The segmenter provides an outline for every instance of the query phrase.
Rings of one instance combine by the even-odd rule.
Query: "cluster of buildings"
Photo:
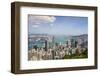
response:
[[[33,37],[32,35],[32,39],[36,39],[36,41],[42,41],[43,45],[42,47],[38,47],[37,45],[34,45],[33,48],[28,51],[28,60],[50,60],[59,59],[63,59],[65,55],[80,54],[86,50],[88,46],[88,43],[86,39],[76,38],[78,39],[71,39],[67,40],[65,44],[60,43],[62,42],[58,43],[53,41],[53,38],[55,37],[49,36],[50,37],[43,35],[45,36],[37,35],[39,36],[35,36]],[[53,43],[51,46],[50,43]],[[39,38],[36,38],[37,37]],[[31,38],[30,39],[31,41]]]

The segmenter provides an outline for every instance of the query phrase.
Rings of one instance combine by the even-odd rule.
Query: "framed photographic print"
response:
[[[96,69],[97,67],[97,7],[91,6],[87,6],[67,5],[55,4],[37,3],[17,2],[13,2],[11,5],[11,72],[16,74],[27,73],[32,73],[47,72],[64,71],[81,70],[92,69]]]

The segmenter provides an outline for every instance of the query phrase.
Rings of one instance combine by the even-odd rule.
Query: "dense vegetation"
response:
[[[80,54],[76,53],[78,54],[66,55],[62,58],[64,59],[77,59],[84,58],[88,58],[88,54],[87,49],[85,51]]]

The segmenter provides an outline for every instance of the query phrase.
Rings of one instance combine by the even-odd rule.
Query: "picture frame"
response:
[[[15,2],[11,3],[11,72],[17,74],[33,73],[48,72],[66,71],[80,70],[97,69],[97,33],[98,33],[97,28],[97,7],[93,6],[89,6],[73,5],[54,4],[43,3],[39,3],[23,2],[22,2]],[[78,20],[76,19],[81,20],[84,22],[85,22],[87,18],[87,25],[88,39],[87,37],[88,43],[88,47],[87,60],[83,59],[68,59],[68,62],[67,59],[61,60],[57,60],[54,58],[52,58],[56,60],[48,60],[42,59],[45,61],[41,61],[41,58],[40,61],[31,61],[30,57],[29,59],[27,59],[27,55],[25,57],[25,54],[27,54],[28,47],[29,45],[25,44],[25,42],[28,43],[27,39],[29,39],[29,33],[27,34],[25,34],[31,30],[31,27],[28,25],[34,25],[35,29],[34,30],[39,26],[35,26],[35,24],[37,24],[41,25],[42,27],[40,29],[46,28],[47,29],[49,28],[45,26],[46,27],[42,26],[42,25],[42,21],[41,20],[44,19],[44,20],[43,21],[47,21],[48,18],[52,23],[51,17],[52,15],[52,19],[57,21],[57,18],[59,21],[57,22],[61,21],[63,22],[65,17],[65,23],[67,18],[71,24],[71,21],[73,21],[73,19]],[[46,23],[49,25],[49,22],[48,22],[45,23],[43,23],[43,25],[47,25]],[[77,28],[79,27],[83,29],[85,27],[76,26]],[[51,34],[51,29],[50,31],[48,30],[49,32],[46,31],[46,32]],[[30,61],[25,62],[25,58]],[[31,24],[31,19],[33,19],[32,22]],[[59,29],[58,26],[55,28]],[[63,17],[63,20],[59,20],[60,19],[62,19]],[[72,34],[74,31],[75,29],[71,31],[73,31]],[[48,15],[49,17],[49,18],[47,17]],[[83,18],[84,16],[85,20]],[[78,25],[80,23],[79,21]],[[60,30],[61,33],[62,30]],[[59,31],[56,32],[60,33],[59,32]],[[86,23],[81,23],[84,24]],[[39,32],[40,33],[43,31]],[[91,51],[88,50],[93,50]],[[52,25],[51,23],[50,25]],[[25,30],[26,28],[26,32]],[[70,30],[69,32],[71,32]],[[66,62],[66,66],[65,64]],[[83,66],[82,64],[83,62]],[[40,23],[37,23],[38,22]],[[59,45],[60,47],[60,44]],[[28,63],[29,62],[29,65]]]

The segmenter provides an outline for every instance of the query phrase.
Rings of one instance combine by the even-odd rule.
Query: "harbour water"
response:
[[[80,38],[86,41],[88,39],[88,35],[87,34],[83,34],[83,35],[72,36],[60,35],[46,35],[47,37],[51,36],[50,37],[52,36],[53,38],[53,42],[50,43],[50,45],[57,44],[55,43],[60,44],[66,44],[66,40],[67,41],[71,39],[76,39],[74,40],[79,39],[80,39]],[[28,41],[28,50],[33,48],[34,45],[38,45],[38,47],[42,47],[44,45],[44,41],[42,40],[37,41],[36,39],[39,37],[36,36],[38,35],[33,35],[37,37],[37,38],[36,37],[34,41],[34,38],[32,41]],[[41,35],[42,37],[42,34]],[[44,36],[44,35],[43,34],[43,36]]]
[[[61,44],[59,43],[64,44],[66,43],[66,42],[70,37],[69,36],[61,35],[58,36],[57,34],[55,37],[54,35],[54,45],[56,43]],[[29,41],[28,44],[28,49],[32,49],[33,45],[38,45],[38,47],[39,47],[43,46],[43,42],[31,41]],[[52,43],[51,42],[51,44],[52,44]]]

